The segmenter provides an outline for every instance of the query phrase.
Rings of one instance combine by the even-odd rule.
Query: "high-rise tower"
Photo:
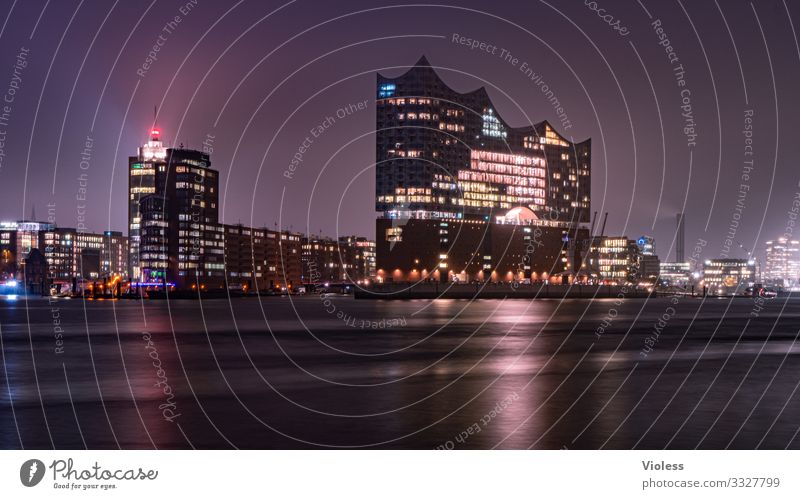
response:
[[[140,263],[141,281],[149,285],[173,284],[180,288],[195,284],[217,286],[224,282],[225,272],[223,227],[219,222],[219,173],[210,167],[211,163],[209,155],[201,151],[171,148],[166,150],[165,162],[155,171],[154,193],[141,198]]]
[[[136,156],[129,157],[128,180],[128,231],[129,241],[128,268],[131,280],[136,281],[141,280],[140,263],[139,259],[141,218],[140,211],[140,198],[155,193],[155,177],[158,166],[165,164],[166,154],[160,135],[160,130],[154,128],[150,132],[150,140],[139,148]]]

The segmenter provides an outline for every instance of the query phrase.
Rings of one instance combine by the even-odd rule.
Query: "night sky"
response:
[[[283,228],[312,233],[374,235],[375,73],[398,76],[424,54],[450,86],[464,92],[485,85],[500,114],[515,127],[547,119],[570,140],[593,139],[592,210],[609,213],[606,234],[655,235],[660,257],[671,259],[676,211],[687,212],[687,257],[698,237],[709,241],[702,258],[718,257],[726,248],[726,233],[736,231],[730,257],[745,257],[739,246],[762,249],[765,241],[784,234],[798,187],[800,49],[794,32],[800,28],[800,6],[780,1],[609,1],[470,1],[406,4],[382,0],[269,2],[263,1],[3,1],[0,5],[0,93],[6,101],[0,120],[0,220],[28,218],[34,205],[38,219],[47,218],[47,204],[54,204],[57,224],[77,227],[81,205],[87,205],[87,230],[126,230],[127,159],[146,138],[158,107],[157,123],[167,144],[211,149],[212,166],[221,172],[221,217],[224,222]],[[539,86],[519,70],[523,62],[534,69],[559,99],[572,125],[565,130]],[[331,116],[334,122],[312,141],[292,179],[283,176],[291,159],[313,128]],[[499,47],[495,54],[452,42],[454,33]],[[149,52],[160,42],[157,59],[145,68]],[[752,148],[746,150],[744,127],[752,127]],[[518,59],[517,66],[500,57],[502,48]],[[653,24],[663,27],[664,43]]]

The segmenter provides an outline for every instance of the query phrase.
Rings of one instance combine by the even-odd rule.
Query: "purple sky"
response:
[[[800,8],[779,1],[736,2],[686,1],[452,2],[452,7],[383,1],[209,2],[19,1],[0,2],[0,94],[14,93],[1,121],[0,220],[28,217],[34,204],[41,220],[53,202],[59,226],[78,226],[80,205],[86,204],[89,230],[126,229],[126,160],[146,138],[157,105],[159,126],[168,144],[199,148],[210,134],[213,138],[212,166],[222,172],[222,217],[225,222],[287,227],[302,231],[374,236],[374,73],[398,75],[425,54],[447,83],[463,92],[485,84],[501,115],[515,126],[546,119],[557,125],[559,120],[540,88],[519,69],[523,62],[534,69],[561,102],[573,126],[561,133],[576,140],[593,139],[592,210],[610,211],[607,234],[654,235],[663,260],[674,235],[675,213],[685,205],[687,214],[687,256],[698,237],[709,241],[702,258],[718,257],[726,249],[726,233],[747,248],[762,248],[765,241],[784,233],[800,178],[798,155],[800,57],[791,22],[800,23]],[[658,19],[684,71],[682,88],[652,23]],[[680,90],[688,88],[697,145],[688,146]],[[495,55],[452,42],[454,32],[499,47]],[[292,180],[283,176],[292,157],[308,136],[313,140]],[[746,111],[753,110],[752,156],[745,156],[744,130]],[[162,45],[148,71],[140,71],[160,34]],[[315,139],[309,130],[333,115],[333,124]],[[366,108],[337,119],[337,110],[366,101]],[[627,29],[625,36],[598,15],[597,9]],[[520,60],[516,66],[498,57],[503,47]],[[81,173],[86,173],[86,201],[78,200]],[[27,50],[27,66],[15,69],[19,52]],[[91,140],[90,159],[80,167],[88,136]],[[754,159],[752,171],[743,179],[745,160]],[[177,15],[182,20],[172,29],[162,29]],[[734,242],[729,256],[745,256]]]

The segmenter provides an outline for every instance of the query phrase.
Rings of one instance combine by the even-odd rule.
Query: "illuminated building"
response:
[[[71,229],[59,228],[48,231],[43,234],[43,252],[48,263],[48,278],[54,283],[71,283],[74,277],[76,277],[79,264],[76,260],[75,241],[76,229]]]
[[[396,281],[443,280],[463,282],[484,281],[499,282],[522,281],[544,281],[571,282],[573,278],[571,270],[578,268],[581,256],[580,245],[574,242],[588,239],[588,229],[575,229],[571,231],[558,227],[483,222],[478,220],[439,220],[409,219],[393,227],[393,220],[378,219],[378,230],[392,234],[392,240],[376,240],[378,260],[377,280],[381,282]]]
[[[353,267],[349,274],[350,280],[371,280],[375,278],[376,274],[376,246],[375,242],[364,237],[356,236],[343,236],[339,238],[340,246],[350,247],[353,255]]]
[[[580,224],[589,222],[591,142],[572,143],[557,133],[547,121],[524,127],[510,127],[497,112],[484,87],[462,95],[448,87],[423,57],[414,67],[395,79],[377,75],[376,188],[376,246],[378,278],[388,280],[414,280],[435,277],[442,281],[459,275],[468,280],[530,278],[534,275],[574,273],[581,263],[580,241],[589,235]],[[499,240],[519,249],[509,253],[495,245]],[[548,240],[546,249],[539,244],[540,240]],[[530,229],[527,241],[523,225]],[[530,251],[531,239],[537,251]]]
[[[267,230],[266,234],[267,250],[266,248],[267,264],[265,279],[265,288],[280,288],[289,291],[294,291],[301,282],[303,271],[301,234],[288,231],[279,231]]]
[[[129,157],[128,168],[128,224],[129,250],[128,267],[132,280],[140,280],[139,250],[141,217],[139,210],[142,197],[155,193],[155,179],[157,167],[165,165],[166,150],[162,142],[158,128],[150,131],[150,140],[139,148],[136,156]]]
[[[788,288],[794,288],[798,286],[798,279],[800,279],[800,242],[782,237],[776,240],[766,242],[766,256],[764,276],[765,281],[770,284]]]
[[[48,278],[52,284],[72,284],[73,279],[91,280],[108,278],[117,275],[124,279],[127,274],[127,238],[122,236],[121,232],[109,231],[102,233],[91,233],[69,228],[57,227],[42,233],[40,246],[48,264]]]
[[[339,282],[345,280],[346,272],[348,265],[347,249],[341,252],[337,240],[322,236],[303,236],[302,243],[303,281],[314,284],[322,282]]]
[[[162,288],[211,290],[223,288],[247,290],[292,290],[300,284],[303,271],[301,259],[301,235],[296,233],[223,224],[219,221],[219,173],[211,167],[208,153],[181,148],[164,148],[158,129],[152,129],[148,142],[138,149],[137,155],[129,158],[129,176],[128,241],[118,240],[119,233],[110,234],[100,259],[101,267],[112,269],[119,263],[115,258],[122,244],[127,244],[128,272],[134,285],[143,288]],[[374,265],[374,242],[372,252],[366,249],[368,264]]]
[[[303,281],[308,283],[333,282],[356,282],[366,279],[372,279],[375,275],[375,243],[363,237],[353,236],[342,236],[338,240],[322,236],[303,236],[302,241]]]
[[[238,224],[233,225],[223,225],[226,280],[230,289],[252,290],[261,288],[258,281],[263,278],[266,260],[265,230],[261,229],[255,229]]]
[[[634,282],[642,278],[639,267],[640,257],[639,248],[636,241],[631,240],[624,236],[605,236],[594,238],[587,263],[590,268],[597,272],[602,280],[615,283]]]
[[[667,286],[671,286],[684,287],[692,283],[691,266],[690,262],[660,262],[660,272],[659,277],[662,283]]]
[[[210,288],[224,287],[225,278],[223,226],[218,223],[218,172],[210,168],[210,159],[208,154],[196,150],[170,148],[166,150],[165,163],[155,165],[155,194],[144,196],[140,199],[141,235],[139,252],[140,266],[140,286],[155,286],[174,285],[178,287],[188,287],[193,285]]]
[[[203,152],[185,149],[167,149],[166,161],[156,167],[155,193],[142,198],[140,202],[141,224],[141,279],[139,286],[146,288],[169,288],[194,290],[229,289],[245,291],[292,291],[301,283],[301,235],[290,232],[248,227],[240,224],[222,224],[219,220],[219,173],[211,167],[209,155]]]
[[[656,283],[660,273],[660,260],[656,254],[656,248],[655,239],[650,236],[640,236],[636,241],[638,252],[638,280]]]
[[[708,287],[711,291],[720,294],[726,294],[743,292],[748,287],[754,284],[756,272],[755,267],[755,262],[752,260],[740,259],[732,259],[717,259],[705,260],[703,268],[703,285]]]
[[[10,280],[15,280],[18,276],[17,271],[18,267],[17,256],[17,234],[15,222],[0,222],[0,277],[3,281]]]
[[[511,128],[497,113],[484,88],[465,94],[458,93],[447,86],[423,57],[412,69],[397,78],[378,77],[376,152],[376,209],[387,218],[476,218],[493,217],[517,206],[529,206],[540,218],[544,215],[564,221],[589,222],[590,168],[590,139],[576,145],[561,137],[546,121],[527,127]]]
[[[245,291],[289,291],[294,289],[301,283],[301,235],[293,232],[271,230],[264,228],[252,228],[238,224],[224,226],[225,259],[226,279],[229,288]]]
[[[137,211],[140,215],[139,245],[137,259],[140,265],[140,272],[139,279],[132,279],[132,283],[148,282],[160,287],[166,280],[167,271],[170,266],[170,256],[171,252],[169,236],[170,229],[169,222],[168,206],[165,197],[157,194],[152,194],[143,197],[140,201],[140,206]]]
[[[24,270],[25,262],[32,249],[41,249],[41,234],[54,228],[53,223],[29,221],[20,221],[16,222],[0,222],[0,262],[2,266],[0,271],[6,279],[22,280],[24,276]]]
[[[645,255],[656,255],[656,248],[655,239],[650,236],[641,236],[637,239],[636,243],[639,249],[640,254]]]
[[[119,231],[105,231],[103,234],[103,244],[101,250],[101,275],[119,275],[123,279],[127,279],[128,273],[129,239]]]

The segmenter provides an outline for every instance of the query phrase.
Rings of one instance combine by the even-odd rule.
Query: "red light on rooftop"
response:
[[[152,136],[156,137],[160,135],[160,131],[157,129],[152,129],[151,132],[151,136]]]

